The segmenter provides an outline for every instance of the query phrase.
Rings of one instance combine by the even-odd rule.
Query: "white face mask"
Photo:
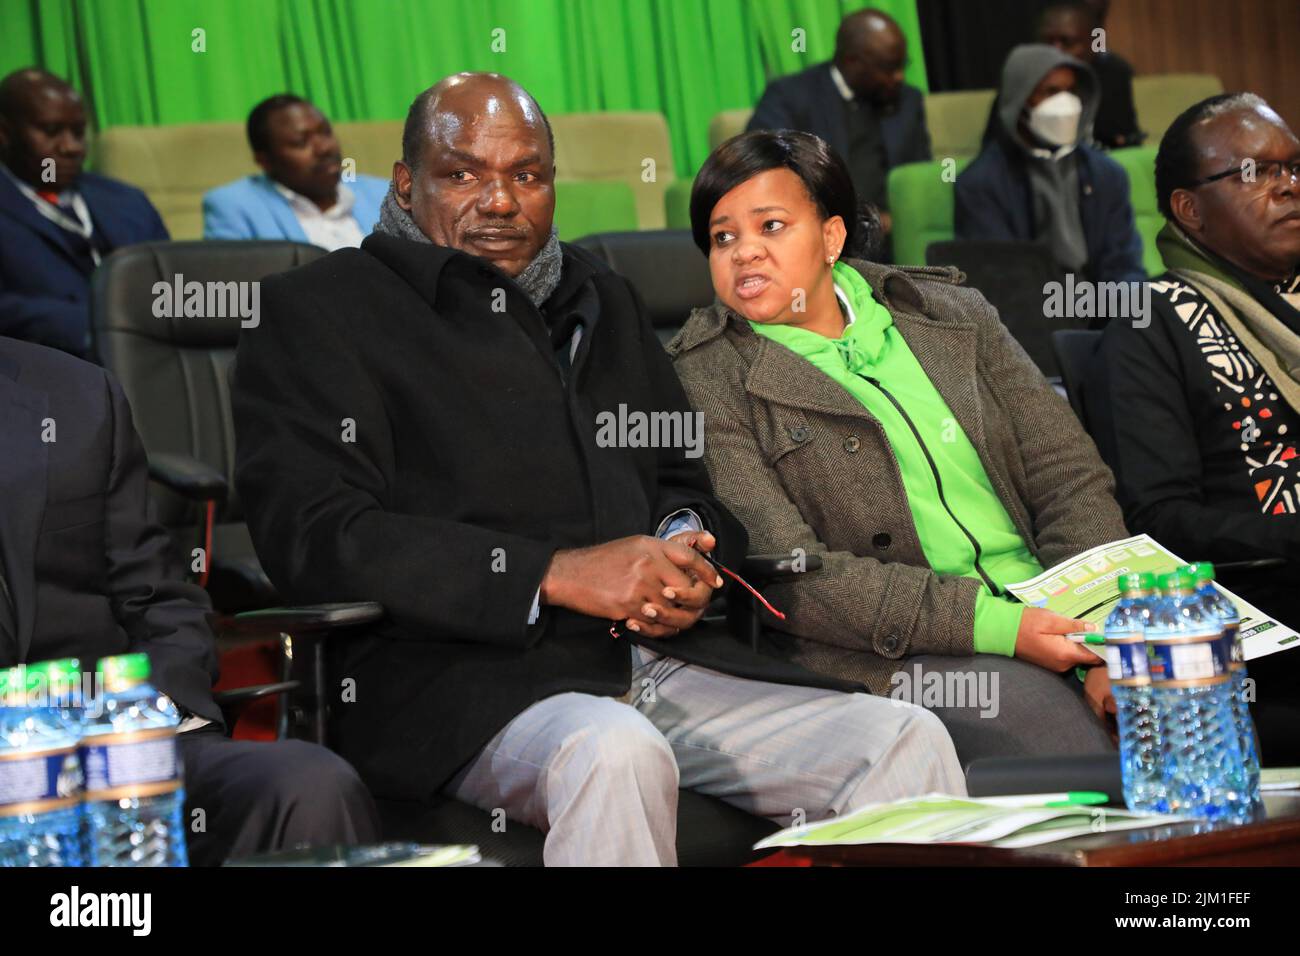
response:
[[[1079,96],[1067,91],[1062,91],[1043,100],[1029,112],[1028,126],[1037,135],[1047,142],[1055,146],[1073,145],[1077,140],[1082,109],[1082,104]]]

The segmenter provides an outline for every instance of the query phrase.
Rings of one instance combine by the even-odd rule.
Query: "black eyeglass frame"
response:
[[[1185,188],[1194,188],[1227,178],[1234,175],[1240,175],[1243,171],[1242,166],[1238,165],[1222,172],[1194,180]],[[1256,163],[1256,168],[1262,165],[1271,167],[1276,165],[1280,171],[1290,167],[1290,178],[1300,180],[1300,160],[1288,161],[1268,160],[1263,163]],[[1268,176],[1260,179],[1261,182],[1267,182],[1277,177]]]

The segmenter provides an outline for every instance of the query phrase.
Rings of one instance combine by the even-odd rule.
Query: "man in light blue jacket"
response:
[[[342,182],[342,154],[328,119],[311,103],[293,94],[280,94],[259,102],[248,116],[247,133],[255,162],[264,171],[211,190],[203,199],[205,239],[282,239],[309,243],[331,250],[359,246],[378,219],[380,205],[389,185],[387,180],[359,174],[349,182]]]

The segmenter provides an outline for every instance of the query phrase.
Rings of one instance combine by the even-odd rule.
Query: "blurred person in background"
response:
[[[89,303],[90,276],[101,260],[115,249],[136,243],[170,238],[159,214],[140,189],[85,171],[87,119],[81,96],[65,81],[41,69],[25,67],[0,79],[0,334],[47,345],[84,357],[90,354]]]
[[[277,94],[257,104],[247,119],[247,136],[254,160],[263,171],[209,191],[203,201],[205,238],[287,240],[313,244],[332,251],[341,247],[357,247],[375,224],[389,181],[360,173],[351,182],[342,182],[343,157],[329,120],[311,102],[292,94]]]

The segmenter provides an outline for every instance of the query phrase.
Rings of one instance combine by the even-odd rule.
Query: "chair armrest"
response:
[[[191,456],[177,453],[156,453],[149,456],[148,463],[150,477],[189,500],[224,502],[228,494],[228,486],[225,476],[214,468]]]
[[[214,626],[225,636],[271,635],[285,633],[298,637],[313,635],[324,635],[343,629],[380,621],[386,615],[383,606],[375,602],[355,602],[312,605],[308,606],[271,608],[241,613],[231,618],[219,619]]]
[[[767,580],[820,570],[822,566],[821,555],[811,554],[803,556],[801,568],[795,569],[795,556],[788,554],[748,555],[741,564],[740,574],[752,583],[756,580]]]
[[[253,685],[214,692],[213,698],[224,711],[229,707],[243,705],[257,699],[289,693],[297,689],[302,685],[296,679],[269,684]]]
[[[1240,572],[1264,570],[1282,567],[1288,562],[1281,558],[1267,558],[1248,560],[1223,562],[1214,564],[1216,575],[1225,572],[1230,574]]]

